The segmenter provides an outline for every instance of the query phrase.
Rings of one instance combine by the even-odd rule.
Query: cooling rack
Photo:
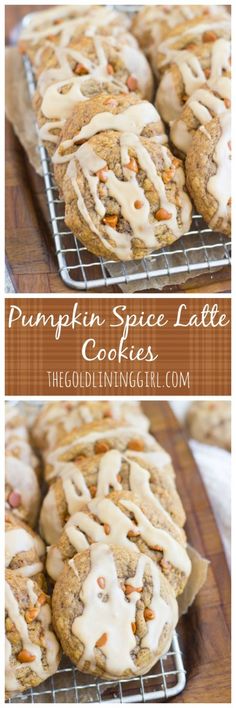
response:
[[[132,283],[143,280],[143,288],[147,286],[147,281],[154,281],[157,288],[156,279],[165,276],[168,280],[173,275],[192,273],[196,274],[200,271],[210,271],[231,264],[231,241],[226,239],[223,235],[214,233],[208,228],[200,215],[194,214],[192,221],[191,230],[178,240],[174,246],[161,249],[144,258],[140,261],[128,263],[116,262],[92,255],[86,249],[66,226],[64,220],[64,203],[59,197],[57,187],[54,181],[51,162],[47,152],[40,140],[38,138],[38,146],[49,213],[50,227],[61,277],[64,283],[72,289],[83,291],[95,288]],[[27,56],[23,57],[30,95],[33,96],[35,89],[35,80],[31,64]]]
[[[8,701],[8,703],[110,703],[135,703],[153,701],[162,701],[178,695],[185,688],[186,678],[178,637],[174,632],[172,643],[169,651],[157,664],[148,675],[119,681],[105,681],[99,680],[95,681],[90,677],[83,675],[64,657],[55,675],[39,686]]]

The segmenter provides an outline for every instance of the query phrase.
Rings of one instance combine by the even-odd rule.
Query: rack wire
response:
[[[143,281],[142,288],[146,287],[148,281],[154,281],[157,288],[156,279],[164,276],[169,282],[172,275],[191,274],[196,274],[203,270],[209,272],[231,264],[231,241],[207,227],[201,215],[197,214],[193,215],[191,230],[178,240],[175,245],[161,249],[142,259],[131,263],[116,262],[92,255],[86,249],[66,226],[64,220],[64,202],[59,198],[57,186],[54,181],[51,162],[43,143],[38,138],[38,146],[49,213],[50,226],[59,268],[59,272],[64,283],[69,287],[76,290],[83,291],[93,288],[102,288],[113,285],[119,285]],[[33,96],[35,89],[35,81],[31,63],[27,56],[23,57],[30,95]],[[189,237],[191,237],[191,245],[189,245]]]
[[[97,680],[82,674],[64,657],[56,674],[37,687],[11,699],[7,703],[93,703],[144,703],[150,701],[158,702],[172,698],[182,692],[186,683],[186,674],[183,663],[182,655],[177,634],[175,632],[169,652],[163,657],[159,661],[151,672],[145,676],[117,681],[107,681]]]

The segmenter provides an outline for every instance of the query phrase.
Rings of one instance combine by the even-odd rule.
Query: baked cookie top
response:
[[[132,133],[120,133],[112,131],[107,131],[91,138],[77,149],[69,163],[63,183],[63,192],[66,204],[65,221],[70,228],[93,253],[126,261],[140,258],[165,245],[172,243],[189,229],[191,222],[191,203],[185,191],[185,180],[182,165],[171,153],[167,147]],[[58,155],[54,163],[60,160]]]
[[[55,178],[61,188],[63,180],[67,167],[67,163],[78,147],[90,138],[104,131],[111,130],[116,130],[120,133],[125,132],[130,132],[144,137],[153,138],[155,142],[166,143],[167,139],[162,121],[155,107],[147,101],[142,100],[135,93],[109,96],[104,94],[77,105],[76,108],[66,122],[61,132],[59,143],[53,158]]]
[[[188,66],[196,71],[198,67],[198,62],[204,69],[205,63],[209,64],[209,57],[212,61],[213,65],[222,63],[222,71],[226,70],[225,65],[225,45],[221,40],[230,40],[231,32],[231,26],[230,15],[224,15],[213,17],[204,15],[178,25],[171,31],[170,31],[165,39],[157,48],[156,63],[157,72],[161,74],[174,62],[179,66],[181,72],[186,75]]]
[[[172,29],[177,25],[195,18],[200,15],[220,15],[224,14],[225,10],[224,6],[186,5],[158,5],[153,5],[149,6],[144,6],[139,12],[134,14],[132,25],[132,31],[139,43],[142,49],[150,56],[152,56],[152,52],[169,32]]]
[[[41,47],[45,48],[45,43],[52,42],[57,46],[63,47],[68,45],[73,38],[82,34],[87,33],[93,35],[99,30],[100,33],[118,35],[128,29],[130,25],[130,17],[124,13],[115,11],[111,8],[104,6],[100,7],[94,6],[75,6],[58,6],[39,12],[32,14],[31,19],[26,28],[22,30],[19,43],[20,52],[27,52],[36,65],[40,64],[41,54]]]
[[[231,112],[227,111],[219,115],[204,126],[199,127],[192,140],[186,159],[186,177],[188,188],[196,207],[203,216],[206,222],[210,227],[227,235],[230,235],[231,229]]]
[[[130,456],[128,451],[123,454],[119,450],[112,449],[102,455],[97,455],[86,458],[77,463],[68,463],[64,468],[62,475],[51,486],[43,502],[40,515],[40,527],[42,535],[48,543],[55,543],[58,539],[68,518],[81,508],[86,502],[95,497],[105,497],[112,491],[130,490],[143,499],[145,498],[166,515],[171,524],[183,526],[186,519],[181,501],[176,490],[170,463],[166,464],[165,454],[163,454],[163,466],[161,462],[161,453],[159,468],[154,466],[149,462],[140,457]]]
[[[60,658],[60,649],[51,624],[51,610],[48,598],[35,581],[16,575],[14,570],[6,570],[5,596],[6,618],[5,622],[6,632],[6,650],[5,654],[6,672],[6,694],[8,698],[20,692],[37,685],[56,672]]]
[[[104,453],[114,448],[123,452],[129,450],[130,453],[135,452],[135,457],[141,453],[144,459],[148,459],[155,465],[168,465],[171,461],[170,457],[160,446],[154,437],[146,431],[138,430],[122,422],[118,422],[106,419],[85,425],[69,434],[60,442],[60,446],[48,453],[45,468],[45,479],[50,483],[57,477],[63,475],[66,463],[79,462],[84,458],[96,454]]]
[[[191,563],[186,550],[186,542],[182,530],[177,527],[161,508],[155,507],[149,499],[145,498],[141,500],[135,493],[127,491],[115,491],[105,498],[95,498],[88,502],[81,511],[76,512],[68,521],[57,544],[49,547],[46,565],[48,573],[54,580],[58,578],[63,568],[64,561],[74,556],[78,552],[88,547],[91,543],[102,542],[114,545],[118,544],[127,548],[146,553],[158,564],[172,586],[176,596],[183,591],[191,570]]]
[[[126,548],[98,543],[77,555],[65,567],[54,589],[52,603],[54,624],[64,650],[80,670],[107,678],[119,678],[138,675],[146,673],[169,648],[173,631],[178,619],[177,604],[168,583],[155,564],[145,554],[138,554]]]
[[[148,430],[150,424],[148,419],[143,412],[138,401],[127,401],[123,403],[120,401],[57,401],[43,405],[34,422],[32,428],[32,434],[36,445],[42,450],[47,450],[55,448],[66,434],[84,424],[89,424],[104,419],[115,420],[123,420],[129,425],[135,426],[143,430]]]
[[[178,118],[171,124],[170,137],[171,141],[180,152],[181,155],[185,155],[188,151],[194,134],[199,127],[207,124],[212,118],[216,117],[230,109],[231,105],[231,81],[229,77],[222,77],[217,80],[212,88],[207,83],[195,91],[185,104]]]

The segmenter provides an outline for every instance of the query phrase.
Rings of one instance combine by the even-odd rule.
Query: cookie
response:
[[[31,526],[34,527],[36,523],[38,515],[41,497],[39,485],[34,469],[21,460],[14,456],[10,452],[6,454],[5,483],[5,508],[13,512],[16,516],[25,521]]]
[[[72,231],[89,250],[96,255],[123,261],[140,259],[165,245],[170,245],[190,228],[191,220],[191,204],[185,189],[185,178],[181,163],[174,157],[166,146],[155,143],[151,140],[131,133],[122,133],[107,131],[91,138],[77,149],[68,165],[63,184],[63,193],[65,201],[65,222]]]
[[[123,403],[120,401],[60,401],[43,405],[34,422],[32,429],[33,438],[37,447],[41,450],[49,450],[55,448],[66,434],[86,423],[91,423],[97,420],[107,419],[116,420],[123,420],[129,425],[135,426],[143,430],[148,430],[150,424],[148,419],[142,411],[141,406],[137,401],[127,401]]]
[[[231,232],[231,112],[228,111],[221,114],[202,127],[197,130],[192,140],[186,159],[186,178],[188,189],[198,211],[203,217],[207,224],[214,230],[229,236]]]
[[[184,5],[144,5],[139,12],[135,13],[132,25],[132,31],[138,41],[140,46],[147,55],[152,59],[152,53],[159,44],[169,32],[173,28],[179,24],[192,19],[196,16],[205,15],[222,14],[224,10],[224,6],[185,5]]]
[[[192,138],[199,127],[205,125],[213,118],[218,116],[230,109],[231,103],[231,80],[227,77],[222,77],[214,84],[214,89],[206,84],[193,93],[184,106],[178,118],[171,124],[170,137],[171,141],[182,157],[186,155],[191,144]]]
[[[106,130],[116,130],[120,133],[131,132],[137,135],[144,137],[154,138],[154,142],[159,142],[163,144],[167,142],[163,124],[157,111],[153,105],[147,101],[143,101],[135,93],[129,94],[108,96],[104,94],[95,98],[79,103],[62,130],[59,144],[53,156],[54,172],[56,180],[61,189],[64,177],[67,167],[67,163],[77,149],[79,145],[95,135]]]
[[[83,6],[63,6],[49,9],[33,14],[30,21],[21,33],[19,43],[19,49],[21,53],[27,53],[30,59],[37,69],[41,62],[42,53],[45,49],[45,43],[54,44],[52,46],[63,47],[69,44],[72,40],[82,36],[87,33],[92,36],[96,31],[100,34],[118,36],[129,29],[130,23],[129,16],[124,13],[116,11],[109,7]]]
[[[230,451],[231,449],[231,406],[230,402],[224,401],[197,401],[192,403],[187,414],[187,425],[190,436],[204,443],[224,448]]]
[[[30,527],[10,512],[5,512],[5,566],[11,570],[17,575],[25,577],[32,577],[41,587],[45,585],[43,575],[44,565],[45,547],[44,543],[38,534],[33,531]]]
[[[229,40],[231,35],[231,26],[230,15],[223,14],[215,17],[203,15],[178,25],[172,30],[168,34],[164,41],[157,47],[156,64],[156,68],[158,76],[162,75],[174,62],[181,66],[182,61],[191,61],[194,57],[198,58],[203,68],[205,68],[205,64],[213,57],[213,63],[216,62],[216,54],[220,61],[218,46],[216,42],[221,39]],[[225,65],[220,68],[225,70]]]
[[[207,81],[211,88],[217,81],[225,76],[231,76],[230,22],[228,18],[221,20],[217,17],[213,23],[212,18],[205,18],[202,23],[202,18],[179,26],[169,34],[167,39],[162,44],[156,60],[156,65],[160,71],[165,72],[158,87],[156,98],[156,104],[162,118],[167,122],[175,120],[179,115],[186,101],[189,97]]]
[[[166,457],[163,450],[163,466],[161,462],[161,450],[160,454],[160,467],[156,467],[139,457],[129,457],[129,450],[124,454],[114,449],[102,455],[97,455],[86,458],[77,463],[69,463],[64,468],[63,474],[51,486],[42,504],[40,516],[40,531],[48,544],[56,543],[63,530],[64,525],[71,515],[80,510],[83,505],[93,497],[105,497],[112,491],[130,490],[141,498],[146,499],[164,514],[172,524],[182,526],[185,522],[185,514],[172,477],[169,473],[170,463],[166,464]]]
[[[83,550],[92,543],[99,542],[105,542],[109,544],[118,544],[127,548],[146,553],[158,564],[170,583],[176,595],[183,591],[191,570],[191,563],[186,550],[186,543],[183,530],[176,526],[161,508],[157,508],[147,498],[141,499],[134,493],[127,491],[115,491],[105,498],[95,498],[90,501],[70,518],[66,525],[58,542],[48,548],[46,567],[49,575],[54,581],[58,578],[63,568],[64,562],[74,556],[76,552]]]
[[[109,546],[99,543],[75,556],[72,562],[66,565],[54,589],[52,602],[54,626],[64,650],[80,671],[104,678],[126,678],[146,673],[169,648],[178,617],[177,604],[173,596],[170,586],[157,567],[148,557],[118,546]]]
[[[95,454],[104,453],[113,448],[123,452],[129,450],[129,453],[135,452],[135,457],[141,453],[145,460],[151,452],[150,460],[153,464],[158,466],[166,464],[168,466],[171,462],[170,456],[161,448],[154,437],[146,432],[121,422],[116,422],[109,419],[82,426],[81,428],[70,433],[64,439],[60,441],[60,446],[48,453],[44,471],[46,480],[49,484],[62,474],[65,468],[65,464],[77,461]],[[171,470],[170,474],[174,474]]]
[[[51,610],[48,598],[42,591],[38,584],[31,579],[27,579],[15,574],[15,571],[6,570],[5,596],[6,618],[5,622],[6,634],[5,670],[6,678],[6,697],[9,698],[28,689],[36,686],[43,682],[57,670],[60,658],[60,650],[58,642],[52,630],[51,619]]]
[[[152,73],[148,63],[141,51],[137,48],[115,43],[109,39],[96,36],[80,38],[79,50],[64,48],[60,48],[60,55],[56,57],[56,67],[44,70],[40,75],[33,103],[37,116],[37,120],[40,127],[40,136],[46,143],[47,147],[53,151],[62,127],[74,108],[80,102],[102,93],[113,94],[135,91],[145,98],[151,99],[153,94],[153,82]]]

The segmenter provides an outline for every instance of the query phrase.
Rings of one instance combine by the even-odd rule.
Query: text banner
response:
[[[231,346],[230,341],[230,298],[108,298],[29,298],[11,298],[6,298],[6,395],[99,396],[117,395],[150,396],[181,395],[185,396],[202,395],[230,395]]]

